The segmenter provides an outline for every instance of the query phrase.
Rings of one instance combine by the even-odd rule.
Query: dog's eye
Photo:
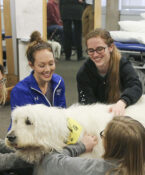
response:
[[[32,125],[32,124],[28,117],[27,118],[25,121],[25,124],[28,125]]]

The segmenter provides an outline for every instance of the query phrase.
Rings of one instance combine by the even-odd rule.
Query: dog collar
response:
[[[67,119],[68,123],[68,128],[70,131],[69,138],[68,136],[67,144],[76,144],[74,143],[78,142],[78,140],[81,134],[82,130],[82,126],[76,121],[71,118],[69,118]]]

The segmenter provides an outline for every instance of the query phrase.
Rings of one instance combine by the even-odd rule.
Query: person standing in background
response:
[[[82,19],[82,36],[85,37],[86,37],[86,35],[94,29],[94,15],[93,4],[93,0],[85,0],[85,6],[86,6],[83,12]]]
[[[71,56],[72,46],[72,35],[73,37],[72,30],[72,26],[74,26],[74,31],[75,39],[74,37],[75,42],[75,46],[77,51],[77,60],[79,61],[84,59],[83,55],[82,54],[82,21],[83,5],[83,1],[81,0],[60,0],[60,10],[61,18],[63,22],[64,38],[64,46],[65,58],[66,60],[70,60]]]
[[[63,36],[63,28],[62,21],[60,15],[59,4],[59,0],[49,0],[47,4],[47,33],[48,39],[51,39],[57,35],[59,36],[59,40],[58,43],[59,41],[62,46]]]

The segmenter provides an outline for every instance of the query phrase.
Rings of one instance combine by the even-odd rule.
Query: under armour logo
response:
[[[57,89],[56,92],[57,95],[60,95],[62,90],[63,89]]]
[[[36,101],[40,100],[39,99],[38,95],[37,97],[34,97],[35,102]]]

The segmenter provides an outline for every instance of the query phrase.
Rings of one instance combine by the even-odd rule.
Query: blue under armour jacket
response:
[[[64,81],[62,77],[56,74],[53,74],[52,77],[51,82],[53,96],[52,103],[52,105],[46,97],[42,92],[39,87],[33,75],[34,72],[32,71],[30,75],[23,80],[17,83],[17,84],[13,89],[11,93],[11,107],[12,111],[16,106],[21,106],[29,104],[44,104],[48,106],[55,106],[65,108],[66,106],[65,92],[65,88]],[[11,123],[10,126],[8,130],[11,128]]]

